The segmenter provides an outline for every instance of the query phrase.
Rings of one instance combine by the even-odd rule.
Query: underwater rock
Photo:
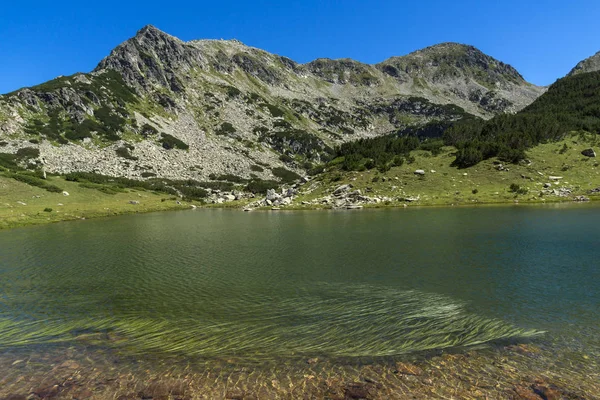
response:
[[[48,399],[52,398],[56,396],[60,393],[60,386],[56,384],[49,386],[41,387],[33,391],[32,392],[32,393],[40,398],[44,399]]]
[[[372,391],[372,384],[365,383],[353,382],[346,385],[344,390],[345,398],[348,399],[369,399],[373,398]]]
[[[11,394],[1,399],[2,400],[27,400],[27,397],[23,395],[15,394]]]
[[[423,374],[423,370],[417,366],[416,365],[405,363],[400,362],[396,363],[396,369],[397,373],[405,375],[413,375],[417,376]]]

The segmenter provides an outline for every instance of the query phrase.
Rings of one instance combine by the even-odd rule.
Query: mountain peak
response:
[[[132,40],[142,41],[147,40],[161,41],[169,40],[173,40],[181,42],[181,40],[159,29],[153,25],[149,24],[138,30],[136,34]]]
[[[577,74],[597,71],[600,70],[600,51],[594,55],[580,62],[569,72],[567,76],[571,76]]]
[[[413,52],[405,56],[391,58],[378,65],[381,69],[398,74],[402,71],[410,75],[430,75],[436,80],[454,79],[460,76],[465,76],[478,82],[484,86],[489,87],[508,82],[519,84],[525,83],[524,79],[516,69],[490,56],[473,46],[454,42],[446,42],[427,47]]]
[[[139,93],[152,87],[156,84],[170,88],[175,91],[180,91],[184,89],[175,77],[177,67],[190,68],[199,63],[200,55],[194,49],[179,39],[164,32],[152,25],[146,25],[136,33],[134,37],[129,39],[113,49],[109,55],[100,62],[94,71],[99,71],[107,69],[111,69],[120,73],[127,84],[134,88]]]

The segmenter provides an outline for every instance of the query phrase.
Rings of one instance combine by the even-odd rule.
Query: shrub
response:
[[[163,132],[162,134],[161,132],[161,141],[163,148],[168,149],[166,150],[174,149],[178,149],[185,150],[189,149],[189,146],[185,143],[179,139],[171,135],[167,134]]]
[[[251,165],[250,169],[253,171],[258,172],[263,172],[264,170],[264,168],[258,165]]]
[[[308,174],[312,176],[320,174],[324,172],[325,170],[325,165],[318,165],[308,170]]]
[[[179,188],[180,191],[183,196],[184,200],[196,200],[205,198],[208,196],[208,192],[203,188],[199,187],[188,186],[184,186]]]
[[[266,103],[264,103],[260,106],[266,107],[270,113],[272,117],[278,118],[276,117],[282,117],[286,114],[285,113],[283,110],[276,106],[271,104]]]
[[[346,170],[347,171],[356,171],[364,167],[363,158],[359,153],[353,153],[346,155],[342,164],[342,169]]]
[[[267,190],[276,188],[280,185],[278,182],[271,180],[254,179],[249,182],[245,188],[245,190],[249,191],[256,194],[266,194]]]
[[[104,129],[104,131],[109,132],[113,134],[123,129],[126,122],[124,118],[117,114],[107,106],[104,106],[99,108],[94,111],[94,117],[100,122]]]
[[[131,160],[138,160],[138,157],[132,156],[129,150],[133,150],[133,146],[129,145],[131,146],[123,146],[116,149],[115,151],[117,155],[123,158]]]
[[[290,183],[302,178],[301,177],[300,175],[294,172],[281,167],[277,167],[272,169],[272,174],[279,178],[280,178],[283,183]]]
[[[232,124],[228,122],[225,122],[221,124],[221,126],[214,132],[218,135],[226,135],[231,134],[236,132],[235,128]]]
[[[253,133],[259,135],[263,135],[267,133],[269,129],[263,126],[257,126],[253,128]]]
[[[44,180],[36,176],[25,173],[12,173],[5,175],[11,178],[29,185],[39,187],[53,193],[62,193],[63,189],[51,184],[49,184]]]
[[[482,153],[476,146],[468,146],[461,149],[457,152],[456,158],[451,165],[461,168],[466,168],[477,164],[485,158]]]
[[[51,212],[54,210],[51,208],[47,208],[49,207],[43,209],[45,210],[42,211],[47,212]]]
[[[421,144],[419,148],[426,151],[430,151],[433,156],[436,156],[440,154],[442,150],[443,144],[443,140],[439,139],[435,140],[428,140],[422,143]]]
[[[222,174],[217,176],[213,175],[213,176],[215,180],[232,182],[237,183],[245,183],[248,181],[247,180],[239,176],[238,176],[231,174]]]
[[[477,188],[476,188],[472,190],[472,194],[474,194],[474,195],[478,193],[479,192]]]
[[[226,92],[228,97],[231,98],[238,97],[241,93],[242,92],[238,89],[232,86],[226,86],[225,89]]]
[[[286,154],[282,154],[281,156],[280,154],[279,160],[285,163],[290,163],[294,161],[294,159],[290,156]]]
[[[39,149],[31,147],[27,147],[23,148],[17,149],[16,156],[19,159],[28,159],[35,158],[39,157],[40,153]]]
[[[559,150],[559,154],[563,154],[567,152],[568,151],[568,147],[566,143],[562,145],[564,146]]]
[[[282,119],[280,119],[274,121],[273,126],[276,127],[286,128],[288,129],[292,128],[292,125],[288,122]]]
[[[226,191],[230,191],[234,188],[234,184],[230,182],[220,181],[212,181],[210,182],[198,182],[197,185],[204,188],[208,189]]]

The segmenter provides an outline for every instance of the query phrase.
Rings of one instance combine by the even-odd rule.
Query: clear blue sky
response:
[[[515,66],[527,80],[540,85],[547,85],[564,75],[579,61],[600,50],[600,1],[516,0],[493,1],[478,0],[366,1],[362,0],[242,1],[152,1],[138,2],[125,0],[73,1],[22,1],[5,2],[0,9],[0,93],[40,83],[60,75],[68,75],[79,71],[88,72],[119,43],[134,35],[143,25],[150,24],[184,40],[207,38],[236,38],[247,44],[303,62],[321,57],[338,58],[348,57],[367,63],[376,63],[394,55],[403,55],[420,48],[441,42],[451,41],[472,44],[486,53]]]

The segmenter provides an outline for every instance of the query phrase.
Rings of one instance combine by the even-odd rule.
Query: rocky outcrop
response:
[[[599,71],[600,69],[600,52],[597,52],[596,54],[580,62],[569,72],[567,76],[577,75],[578,74]]]

